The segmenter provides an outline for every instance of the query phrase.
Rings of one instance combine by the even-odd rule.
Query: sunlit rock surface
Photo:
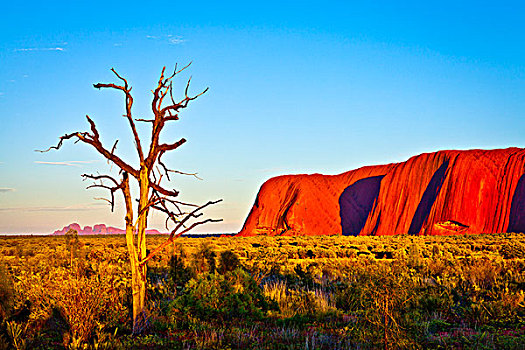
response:
[[[395,235],[399,234],[432,235],[513,232],[525,232],[525,149],[509,148],[494,150],[442,151],[415,156],[402,163],[365,167],[338,175],[289,175],[272,178],[263,184],[239,235]]]

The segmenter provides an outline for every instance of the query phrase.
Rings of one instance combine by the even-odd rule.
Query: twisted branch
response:
[[[214,201],[210,201],[203,205],[197,208],[185,216],[177,225],[171,232],[169,238],[147,255],[144,259],[140,261],[140,265],[142,266],[154,256],[168,245],[175,239],[188,232],[197,226],[212,222],[221,222],[223,219],[207,219],[202,221],[194,222],[192,225],[177,233],[180,228],[183,227],[186,222],[192,218],[197,218],[203,215],[202,213],[197,213],[201,210],[211,205],[216,204],[222,201],[222,199]]]
[[[100,181],[100,183],[95,182],[91,185],[86,187],[86,189],[95,188],[103,188],[109,190],[111,196],[111,200],[103,198],[96,198],[101,199],[109,202],[111,206],[111,210],[113,213],[115,202],[114,194],[118,189],[122,190],[124,185],[123,186],[123,182],[118,182],[112,177],[108,175],[102,175],[82,174],[83,180],[90,179],[94,181]],[[108,180],[112,182],[116,186],[108,186],[104,184],[104,180]]]
[[[136,148],[141,163],[144,159],[144,157],[140,139],[133,119],[131,110],[133,103],[133,98],[131,94],[132,87],[128,87],[128,82],[116,72],[114,68],[111,68],[111,70],[118,78],[124,82],[124,85],[122,86],[111,83],[102,83],[94,84],[93,86],[98,89],[105,88],[111,88],[123,91],[125,95],[126,105],[126,114],[124,115],[128,121],[133,134],[134,139]]]
[[[143,217],[148,215],[148,209],[155,209],[166,215],[166,227],[170,221],[176,226],[170,233],[169,238],[140,262],[141,267],[156,254],[176,238],[196,227],[211,222],[219,222],[223,219],[199,219],[203,215],[200,211],[209,206],[220,202],[222,200],[212,201],[200,206],[176,200],[179,193],[176,189],[168,189],[160,184],[163,177],[162,169],[169,182],[171,173],[193,176],[200,179],[196,173],[190,173],[169,169],[161,159],[166,152],[175,150],[187,141],[184,137],[172,143],[159,143],[160,135],[167,121],[179,120],[179,112],[188,106],[190,102],[207,92],[208,88],[193,96],[189,95],[189,91],[192,78],[188,79],[184,91],[184,96],[178,103],[173,97],[173,77],[190,67],[191,63],[178,70],[176,65],[172,75],[165,76],[166,66],[162,70],[156,88],[152,90],[153,96],[151,106],[153,114],[152,118],[133,118],[132,114],[133,100],[131,93],[132,88],[125,79],[112,68],[111,70],[121,82],[120,84],[110,83],[99,83],[92,85],[98,89],[112,89],[122,91],[125,97],[125,114],[132,132],[140,162],[140,167],[136,169],[115,154],[118,143],[117,139],[110,149],[105,148],[100,139],[100,135],[94,121],[86,114],[86,118],[89,125],[89,131],[68,133],[60,137],[57,144],[39,152],[47,152],[53,149],[58,151],[66,140],[72,140],[90,145],[97,150],[100,154],[119,168],[122,178],[120,182],[108,175],[83,174],[82,178],[94,181],[87,188],[101,188],[109,191],[111,199],[99,198],[110,203],[113,212],[115,204],[115,192],[121,190],[124,196],[126,207],[126,226],[129,232],[131,227],[137,236],[136,247],[129,248],[136,260],[144,237],[139,237],[139,231],[143,233],[146,227],[135,227],[147,225]],[[151,138],[149,148],[145,156],[135,122],[151,123]],[[137,221],[134,225],[134,214],[130,192],[128,174],[134,177],[139,184],[140,192],[138,203]],[[189,220],[196,220],[191,225]]]

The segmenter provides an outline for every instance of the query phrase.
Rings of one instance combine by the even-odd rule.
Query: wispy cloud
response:
[[[169,43],[175,45],[181,44],[186,42],[187,40],[180,36],[173,36],[169,35],[168,38]]]
[[[63,47],[48,47],[46,48],[18,48],[13,50],[16,52],[22,52],[39,51],[63,51],[67,50]]]
[[[178,45],[184,43],[188,41],[181,36],[176,36],[170,34],[166,36],[162,36],[146,35],[146,39],[167,41],[169,44],[174,45]]]
[[[90,161],[67,161],[57,162],[39,161],[35,161],[35,163],[40,164],[51,165],[68,166],[79,167],[84,164],[88,164],[92,163],[97,162],[96,160],[92,160]]]
[[[14,188],[10,188],[0,187],[0,193],[2,193],[13,192],[17,190]]]
[[[98,205],[88,204],[81,204],[83,205],[61,206],[46,206],[24,207],[10,207],[0,208],[0,212],[14,211],[33,212],[67,212],[86,211],[97,210],[102,208]]]

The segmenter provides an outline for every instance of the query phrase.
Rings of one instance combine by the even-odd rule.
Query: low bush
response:
[[[262,290],[248,273],[241,269],[237,269],[223,275],[206,273],[200,275],[196,278],[189,281],[185,288],[184,294],[176,298],[172,304],[170,316],[173,321],[178,322],[183,321],[189,316],[203,320],[213,320],[219,322],[230,321],[233,319],[242,319],[246,320],[260,319],[268,308],[268,304],[265,299]]]
[[[63,349],[68,348],[118,349],[151,348],[210,349],[214,348],[281,349],[413,348],[522,349],[525,343],[525,260],[520,253],[525,234],[431,237],[275,237],[178,239],[169,253],[148,262],[148,311],[150,322],[149,333],[130,337],[131,315],[130,272],[128,267],[125,240],[122,236],[78,237],[78,251],[62,237],[0,237],[0,252],[4,265],[0,264],[0,349],[9,348]],[[154,247],[165,238],[152,236],[149,243]],[[392,252],[391,258],[381,258],[381,252]]]

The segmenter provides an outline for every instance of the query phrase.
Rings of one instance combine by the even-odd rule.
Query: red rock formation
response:
[[[272,178],[262,185],[254,205],[239,235],[322,235],[326,234],[371,235],[417,234],[430,235],[489,233],[525,230],[525,149],[510,148],[496,150],[442,151],[415,156],[402,163],[365,167],[335,176],[315,175],[291,175]]]
[[[125,234],[125,230],[109,226],[108,228],[103,224],[94,225],[93,228],[90,226],[86,226],[82,229],[80,225],[76,223],[73,223],[65,227],[61,230],[58,230],[53,233],[53,235],[62,235],[66,233],[69,229],[73,229],[77,231],[79,235],[90,235],[121,234]],[[163,234],[155,229],[146,230],[146,234]]]

